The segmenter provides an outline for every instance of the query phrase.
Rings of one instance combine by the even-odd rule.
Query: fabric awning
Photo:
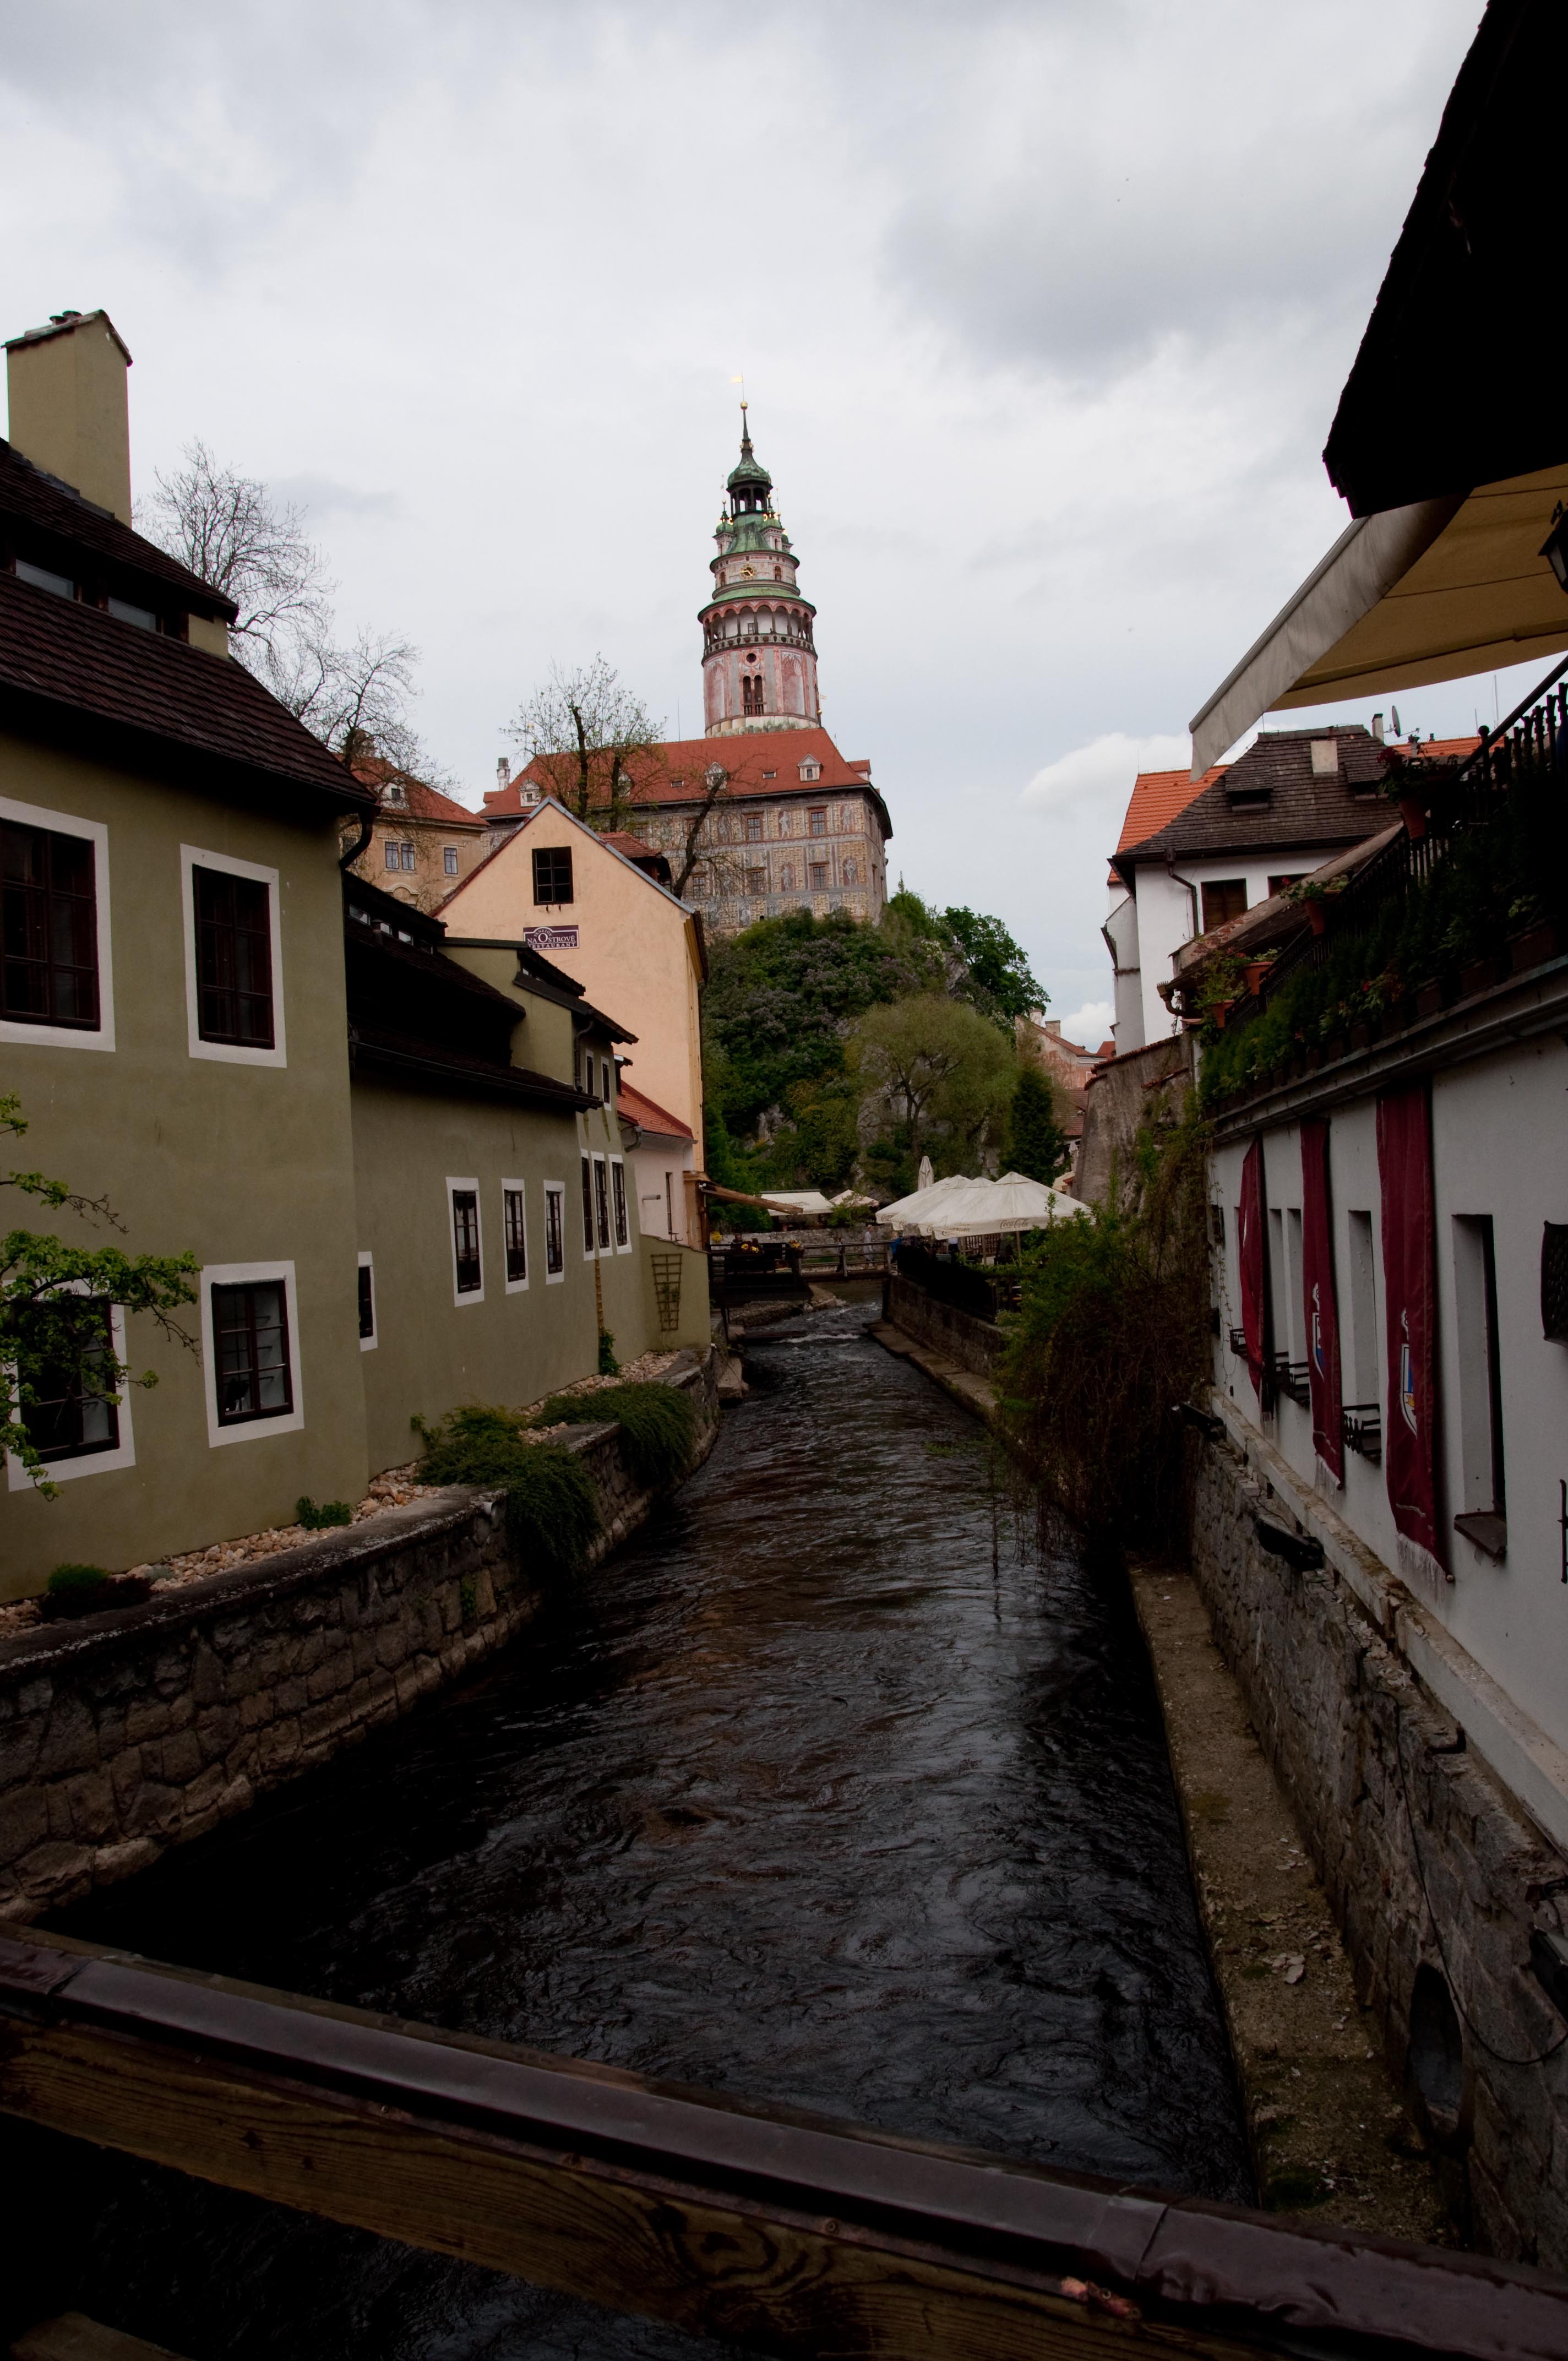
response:
[[[1323,704],[1342,696],[1361,698],[1546,658],[1568,647],[1568,601],[1541,552],[1558,501],[1568,501],[1568,462],[1458,495],[1380,512],[1354,522],[1193,719],[1193,776],[1199,776],[1266,713]]]

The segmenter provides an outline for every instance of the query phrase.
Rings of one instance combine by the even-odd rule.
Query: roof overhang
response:
[[[1567,460],[1554,467],[1364,517],[1352,524],[1191,721],[1195,777],[1266,713],[1321,705],[1340,697],[1365,697],[1539,660],[1568,648],[1568,603],[1541,552],[1557,502],[1568,500]]]

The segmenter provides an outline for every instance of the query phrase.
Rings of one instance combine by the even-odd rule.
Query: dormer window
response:
[[[405,790],[402,785],[395,783],[387,785],[384,789],[384,799],[388,804],[398,807],[404,807],[407,801]]]
[[[1226,790],[1229,808],[1234,812],[1248,812],[1266,808],[1272,803],[1272,788],[1266,785],[1249,785]]]
[[[15,564],[15,571],[18,579],[68,599],[75,599],[75,584],[71,578],[18,557]]]
[[[801,763],[798,768],[798,775],[803,782],[816,781],[821,774],[821,766],[817,761],[808,759]]]

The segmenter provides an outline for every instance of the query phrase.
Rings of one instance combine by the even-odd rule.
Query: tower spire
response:
[[[711,563],[714,590],[703,609],[706,735],[820,727],[816,656],[812,628],[815,610],[798,589],[795,555],[774,505],[772,478],[755,453],[750,431],[749,406],[742,386],[740,457],[726,481],[726,504],[716,532],[718,554]]]

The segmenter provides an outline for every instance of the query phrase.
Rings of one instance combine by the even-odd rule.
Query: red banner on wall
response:
[[[1242,1323],[1248,1368],[1255,1391],[1262,1395],[1266,1322],[1262,1142],[1255,1137],[1246,1151],[1242,1169],[1237,1237]]]
[[[1310,1119],[1301,1125],[1302,1187],[1302,1277],[1314,1451],[1320,1463],[1336,1484],[1343,1484],[1343,1463],[1341,1368],[1331,1220],[1328,1123]]]
[[[1378,1098],[1376,1117],[1387,1356],[1387,1398],[1384,1426],[1384,1458],[1387,1487],[1397,1529],[1400,1571],[1425,1581],[1448,1579],[1437,1516],[1437,1441],[1435,1219],[1429,1096],[1424,1083]]]

